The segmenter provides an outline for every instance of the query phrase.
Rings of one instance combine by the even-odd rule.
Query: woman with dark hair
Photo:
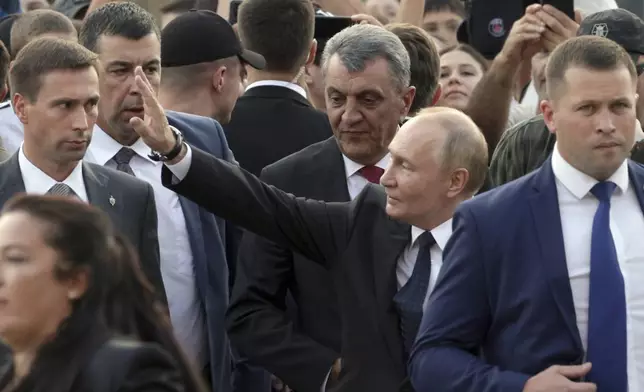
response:
[[[444,49],[439,52],[441,66],[440,77],[440,82],[442,89],[442,94],[436,106],[444,106],[460,110],[465,110],[472,92],[489,67],[489,62],[475,49],[469,45],[465,44],[460,44],[456,46]]]
[[[5,366],[0,375],[0,391],[5,392],[135,392],[167,392],[200,391],[198,379],[194,378],[160,312],[153,308],[149,285],[142,280],[139,268],[129,246],[124,240],[116,236],[108,218],[97,209],[74,199],[25,195],[9,200],[0,217],[0,337],[11,350],[11,366]],[[117,338],[126,333],[145,336],[147,341]]]

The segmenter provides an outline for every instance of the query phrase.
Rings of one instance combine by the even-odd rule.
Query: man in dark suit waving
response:
[[[142,266],[147,278],[153,283],[160,297],[165,298],[159,263],[159,254],[157,236],[157,218],[153,191],[149,185],[132,177],[95,165],[81,162],[91,139],[98,112],[99,89],[96,56],[78,44],[53,38],[39,38],[29,44],[19,53],[10,71],[13,110],[24,126],[24,141],[20,149],[8,160],[0,164],[0,205],[19,192],[66,195],[79,198],[103,209],[112,219],[117,228],[138,248]]]
[[[644,167],[627,160],[635,138],[637,72],[629,54],[613,41],[598,37],[578,37],[565,42],[552,53],[546,68],[548,100],[540,104],[547,127],[558,136],[552,155],[537,171],[463,204],[454,216],[454,234],[446,250],[446,264],[424,318],[410,363],[412,383],[416,389],[464,392],[520,391],[636,391],[643,376],[641,344],[644,340],[644,321],[640,316],[644,302],[644,287],[641,282],[644,269]]]
[[[137,83],[145,93],[146,119],[132,119],[132,124],[146,143],[167,160],[162,179],[166,185],[222,217],[277,243],[295,250],[329,269],[337,291],[343,331],[340,358],[331,369],[327,385],[343,391],[397,391],[406,374],[405,359],[413,341],[429,293],[439,273],[442,262],[442,250],[451,233],[451,214],[461,201],[471,197],[483,184],[487,166],[487,146],[479,130],[467,116],[450,108],[431,109],[406,123],[395,136],[389,147],[391,160],[381,180],[386,192],[380,186],[369,184],[355,200],[349,203],[326,203],[299,198],[262,183],[249,173],[184,144],[164,122],[161,109],[146,83],[144,74],[139,73]],[[399,49],[401,61],[384,58],[371,59],[360,66],[350,47],[339,45],[342,49],[325,58],[324,65],[328,73],[338,75],[331,89],[338,100],[370,97],[372,107],[384,105],[404,117],[413,98],[413,88],[409,86],[409,60],[403,45],[394,34],[376,26],[358,25],[345,30],[328,43],[327,49],[356,35],[366,35]],[[367,73],[388,69],[395,76],[391,83],[398,87],[386,91],[374,89],[367,80],[350,84],[340,82],[350,77],[345,69],[350,64]],[[346,115],[353,118],[356,105],[347,105]]]

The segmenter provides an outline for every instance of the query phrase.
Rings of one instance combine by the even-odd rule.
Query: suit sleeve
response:
[[[277,376],[295,391],[319,391],[324,380],[333,363],[339,356],[335,351],[324,346],[298,331],[287,313],[286,296],[293,278],[293,252],[249,232],[243,237],[238,264],[238,270],[230,306],[226,317],[228,334],[235,347],[248,358]]]
[[[187,175],[179,183],[173,183],[174,176],[167,167],[163,167],[162,180],[164,185],[179,194],[193,201],[215,215],[288,248],[292,248],[312,260],[325,265],[335,259],[339,252],[345,249],[352,228],[353,216],[358,211],[357,204],[339,203],[326,203],[296,197],[264,183],[251,174],[237,166],[216,158],[192,146],[192,160]]]
[[[146,345],[136,350],[129,362],[129,368],[122,384],[116,391],[121,392],[190,392],[192,388],[188,388],[187,382],[175,362],[166,352],[155,346],[150,345]]]
[[[443,266],[435,289],[423,317],[418,336],[412,351],[409,366],[410,379],[415,390],[420,391],[498,392],[514,392],[521,391],[530,376],[524,374],[502,370],[497,367],[486,364],[478,355],[479,349],[483,346],[492,318],[483,259],[485,255],[475,219],[466,206],[462,206],[455,214],[453,223],[454,231],[445,249]]]
[[[158,239],[158,221],[154,193],[152,187],[148,184],[146,184],[147,195],[144,209],[142,217],[142,228],[139,254],[140,252],[141,264],[146,276],[154,286],[158,298],[167,304],[166,294],[162,279],[160,263],[160,255]]]

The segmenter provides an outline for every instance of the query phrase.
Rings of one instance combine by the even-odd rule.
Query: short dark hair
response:
[[[402,23],[396,23],[385,26],[388,30],[396,35],[401,41],[409,54],[410,60],[410,69],[411,73],[410,84],[416,88],[416,93],[409,112],[411,116],[416,113],[421,109],[431,105],[434,94],[438,86],[440,73],[440,58],[436,49],[429,35],[422,29],[414,25]]]
[[[163,14],[178,13],[182,13],[187,12],[194,8],[195,8],[196,2],[195,0],[175,0],[160,8],[160,12]]]
[[[241,40],[246,49],[262,54],[266,60],[265,70],[275,72],[295,72],[305,63],[314,34],[315,13],[311,0],[244,0],[240,6],[238,16],[238,29]]]
[[[313,64],[317,66],[321,66],[322,59],[324,51],[325,46],[328,41],[328,39],[317,39],[317,45],[316,52]]]
[[[98,8],[87,15],[82,26],[79,36],[80,43],[85,47],[93,52],[98,53],[98,41],[101,36],[117,36],[126,38],[132,40],[138,40],[153,33],[160,39],[160,31],[153,16],[141,6],[131,2],[110,2]]]
[[[76,34],[76,30],[72,22],[68,17],[61,13],[50,9],[38,9],[26,13],[17,18],[11,29],[10,38],[12,53],[12,58],[15,58],[18,52],[31,41],[36,38],[46,34],[57,33],[63,33]]]
[[[635,65],[630,55],[619,45],[613,41],[602,37],[594,36],[581,36],[569,39],[558,46],[555,49],[550,55],[546,68],[546,84],[548,95],[551,99],[557,95],[553,93],[561,86],[565,86],[565,75],[568,69],[575,67],[579,67],[597,71],[608,71],[623,67],[627,68],[634,81],[637,80],[637,73]]]
[[[25,46],[18,54],[9,71],[10,88],[13,93],[22,95],[32,102],[36,102],[42,83],[42,78],[50,72],[58,70],[80,70],[92,67],[96,68],[97,55],[76,43],[58,38],[42,37],[34,40]]]
[[[461,0],[426,0],[425,3],[424,13],[445,12],[445,11],[454,13],[464,18],[467,16],[467,12],[463,3]]]

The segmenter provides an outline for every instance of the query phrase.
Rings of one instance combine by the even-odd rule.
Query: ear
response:
[[[313,65],[311,64],[309,64],[305,66],[304,71],[304,79],[306,84],[309,85],[313,83],[313,78],[312,74],[310,70]]]
[[[310,48],[308,56],[305,65],[306,66],[313,64],[316,55],[317,49],[317,40],[313,39]]]
[[[439,83],[432,99],[432,101],[431,106],[435,106],[439,100],[441,96],[442,92],[442,87]]]
[[[415,96],[416,88],[412,86],[410,86],[407,90],[402,97],[403,103],[404,105],[401,112],[401,119],[407,116],[411,107],[412,104]]]
[[[458,196],[462,194],[469,180],[470,175],[466,168],[457,168],[451,175],[451,179],[447,194],[448,198],[453,198]]]
[[[215,72],[213,73],[212,78],[212,85],[216,92],[221,92],[225,84],[225,77],[227,72],[227,68],[226,66],[222,66],[218,68],[217,68]]]
[[[551,133],[556,134],[556,128],[554,120],[554,105],[552,101],[548,100],[543,100],[540,104],[540,108],[543,115],[545,125],[546,125]]]
[[[21,94],[15,93],[12,99],[12,103],[13,109],[16,115],[23,124],[28,124],[28,115],[29,109],[28,111],[29,102],[26,97],[22,96]]]
[[[88,288],[89,282],[89,274],[86,269],[82,269],[77,272],[73,274],[69,277],[65,279],[65,284],[67,287],[68,297],[70,301],[78,300],[84,295]]]

